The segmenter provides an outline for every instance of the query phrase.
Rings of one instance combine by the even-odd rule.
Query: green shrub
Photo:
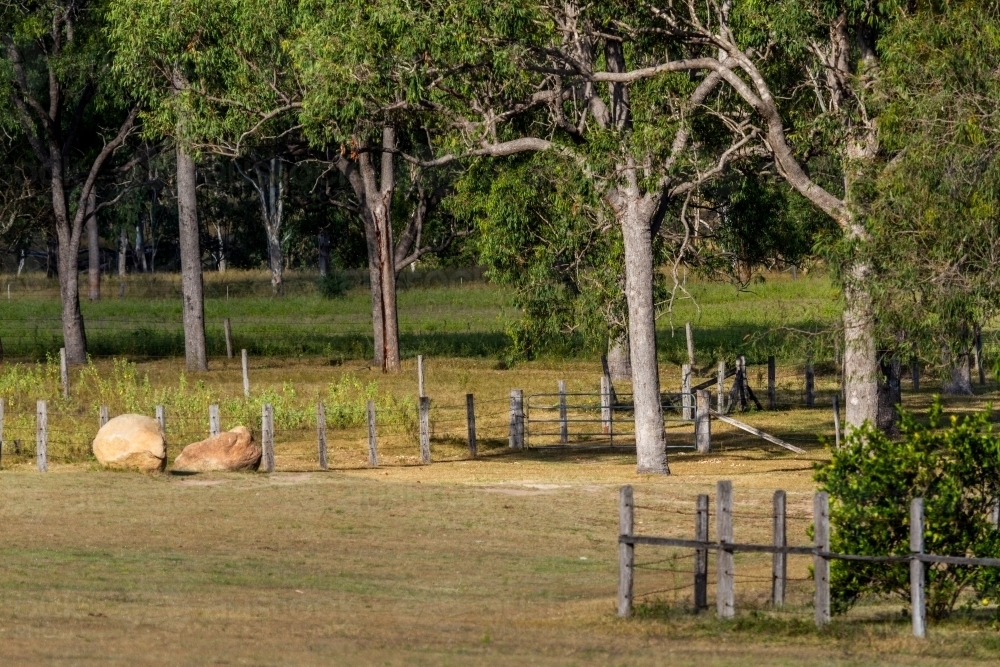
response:
[[[330,299],[336,299],[341,298],[347,293],[351,286],[351,282],[345,272],[335,263],[330,268],[325,276],[321,276],[317,283],[320,294],[325,298]]]
[[[989,410],[962,418],[952,417],[942,425],[942,405],[935,399],[927,426],[919,424],[911,413],[902,412],[901,438],[894,441],[869,424],[853,431],[839,450],[835,450],[829,463],[818,468],[815,477],[821,488],[830,494],[831,546],[834,552],[865,555],[907,555],[909,551],[909,507],[911,499],[923,496],[925,516],[924,551],[940,555],[987,557],[1000,557],[1000,532],[990,523],[990,511],[1000,494],[1000,439],[989,422]],[[842,613],[864,597],[909,599],[909,565],[836,561],[831,562],[831,590],[835,612]],[[927,614],[936,618],[947,616],[959,602],[963,592],[975,591],[980,599],[995,599],[1000,589],[1000,578],[994,569],[936,564],[927,566]]]

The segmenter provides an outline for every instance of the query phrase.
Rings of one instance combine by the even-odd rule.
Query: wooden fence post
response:
[[[68,367],[66,353],[66,348],[60,348],[60,375],[62,387],[63,398],[69,398],[70,392]]]
[[[429,419],[430,401],[429,397],[419,397],[419,429],[420,451],[421,463],[427,465],[431,463],[430,438],[430,423]]]
[[[248,354],[246,349],[242,349],[241,353],[242,373],[244,395],[247,400],[250,396],[250,384],[248,372]]]
[[[709,391],[705,390],[699,390],[696,394],[695,419],[695,436],[697,453],[706,454],[710,452],[711,434],[711,420],[710,409],[711,397]]]
[[[220,431],[220,413],[218,404],[211,404],[209,407],[209,433],[210,437],[215,437],[219,435]]]
[[[686,339],[689,365],[694,366],[695,364],[695,356],[692,326],[690,322],[686,322],[685,327]]]
[[[697,612],[708,608],[707,595],[708,551],[706,547],[695,549],[694,564],[694,605]],[[695,531],[695,540],[701,542],[707,542],[709,537],[709,498],[707,494],[698,494],[696,502]]]
[[[109,413],[109,409],[107,405],[101,405],[99,409],[99,429],[103,427],[110,420]]]
[[[374,401],[370,400],[367,403],[368,446],[369,465],[372,467],[378,467],[378,459],[376,433],[376,418],[375,405]]]
[[[689,420],[693,419],[692,411],[691,378],[692,369],[690,364],[683,364],[681,370],[682,376],[681,391],[682,419]]]
[[[915,498],[911,501],[910,510],[910,551],[913,556],[910,561],[911,611],[913,637],[924,638],[926,634],[926,611],[924,581],[924,563],[917,556],[924,553],[924,505],[923,498]]]
[[[725,386],[726,366],[725,361],[720,361],[718,365],[717,384],[717,411],[724,414],[726,410],[725,399]]]
[[[912,356],[910,365],[911,367],[912,389],[915,393],[919,391],[920,383],[920,367],[918,358],[916,356]]]
[[[166,437],[166,428],[165,407],[162,405],[156,405],[155,408],[155,417],[159,424],[162,432]]]
[[[775,358],[773,355],[768,357],[768,383],[767,387],[768,407],[769,410],[776,410],[776,371]]]
[[[470,457],[475,458],[477,455],[477,445],[476,424],[475,413],[474,394],[470,393],[466,395],[467,421],[467,433],[468,445]]]
[[[839,396],[835,395],[832,400],[835,431],[835,448],[839,450],[841,437],[841,424],[840,417]]]
[[[630,617],[632,613],[634,570],[634,545],[618,542],[619,560],[618,616],[624,618]],[[619,504],[619,536],[633,537],[634,521],[634,509],[633,490],[630,485],[620,487]]]
[[[38,400],[36,406],[36,463],[38,471],[43,472],[47,472],[47,454],[48,434],[47,411],[47,402],[44,400]]]
[[[318,454],[319,468],[322,470],[328,470],[326,427],[325,406],[321,400],[317,405],[317,424]]]
[[[425,397],[424,368],[422,355],[418,355],[417,360],[418,382],[418,397]]]
[[[809,360],[806,365],[805,374],[806,407],[810,408],[814,407],[814,383],[815,385],[813,364],[811,360]]]
[[[233,351],[231,331],[231,325],[230,318],[225,318],[223,322],[224,326],[224,330],[227,358],[232,359],[233,357]]]
[[[566,385],[564,380],[558,380],[559,404],[560,436],[560,443],[564,444],[568,443],[568,419],[567,408]]]
[[[718,540],[716,573],[717,581],[717,614],[719,619],[728,619],[733,617],[735,613],[735,586],[734,555],[733,551],[724,548],[724,544],[733,543],[733,521],[732,517],[733,489],[731,481],[717,481],[717,512],[716,523]]]
[[[775,552],[773,556],[772,569],[772,603],[775,608],[780,607],[784,605],[787,576],[787,554]],[[776,490],[773,496],[773,546],[780,548],[787,546],[786,527],[786,492],[782,490]]]
[[[601,413],[602,433],[611,434],[611,425],[612,421],[611,406],[610,378],[606,375],[602,375],[600,385],[600,397]]]
[[[265,472],[270,473],[275,471],[274,430],[273,406],[265,403],[262,407],[262,464]]]
[[[519,389],[512,389],[510,395],[510,423],[509,444],[510,448],[517,449],[523,449],[525,442],[524,408],[523,403],[523,390]]]
[[[818,553],[814,557],[815,605],[815,624],[820,627],[830,622],[831,617],[830,604],[830,561],[819,553],[828,553],[830,549],[829,498],[827,492],[817,492],[814,496],[814,547]]]

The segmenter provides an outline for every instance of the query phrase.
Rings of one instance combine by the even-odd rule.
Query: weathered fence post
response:
[[[376,418],[375,405],[374,401],[370,400],[367,403],[368,446],[369,465],[372,467],[378,467],[378,459],[376,433]]]
[[[784,605],[787,576],[787,554],[777,552],[773,553],[772,571],[772,603],[774,607],[780,607]],[[773,496],[773,545],[777,548],[783,548],[787,546],[786,527],[786,492],[782,490],[776,490]]]
[[[241,354],[242,374],[244,394],[245,398],[250,398],[250,384],[248,370],[248,354],[246,349],[242,349]]]
[[[209,433],[210,437],[215,437],[219,435],[220,431],[220,413],[218,404],[211,404],[209,407]]]
[[[426,465],[431,463],[430,439],[430,423],[429,419],[430,401],[429,397],[419,397],[419,434],[421,463]]]
[[[423,360],[423,356],[418,354],[417,359],[418,385],[418,397],[425,397],[424,369]]]
[[[519,389],[512,389],[510,395],[510,423],[509,444],[510,448],[517,449],[523,449],[525,442],[525,428],[524,419],[523,390]]]
[[[775,410],[777,405],[776,400],[776,371],[775,358],[773,355],[768,357],[768,383],[767,387],[768,407],[769,410]]]
[[[910,367],[911,367],[912,389],[915,393],[919,391],[920,383],[920,367],[918,358],[914,355],[911,359]]]
[[[558,380],[559,404],[560,436],[560,443],[564,444],[568,443],[568,434],[569,430],[568,425],[567,402],[566,391],[566,384],[564,380]]]
[[[692,414],[691,378],[691,364],[683,364],[681,370],[682,376],[681,391],[682,419],[687,420],[692,420]]]
[[[110,420],[109,413],[109,409],[107,405],[101,405],[99,409],[99,429],[103,427]]]
[[[63,398],[69,398],[70,393],[69,380],[68,366],[65,348],[60,348],[60,375],[62,387]]]
[[[162,405],[156,405],[155,408],[155,417],[159,424],[161,430],[164,436],[166,436],[166,428],[165,407]]]
[[[325,406],[321,400],[317,405],[317,428],[318,450],[318,456],[319,466],[321,470],[328,470],[327,446]]]
[[[835,395],[832,400],[835,431],[835,448],[839,450],[841,437],[841,424],[840,415],[839,396]]]
[[[695,356],[692,326],[690,322],[686,322],[685,327],[686,338],[688,358],[688,362],[691,366],[695,366]]]
[[[606,375],[602,375],[600,385],[600,394],[601,414],[602,432],[606,434],[611,434],[611,422],[612,422],[611,407],[610,378]]]
[[[824,554],[830,551],[829,500],[827,492],[817,492],[814,496],[814,546],[817,553],[814,557],[815,606],[815,622],[817,626],[822,626],[828,623],[831,617],[830,602],[830,564],[828,558]]]
[[[618,616],[624,618],[631,617],[633,596],[634,558],[634,545],[619,542],[619,577],[618,600]],[[619,506],[619,536],[632,537],[634,525],[634,509],[633,490],[630,485],[620,487]]]
[[[912,555],[910,561],[911,612],[913,637],[924,638],[926,634],[926,611],[924,581],[924,563],[918,556],[924,552],[924,505],[923,498],[915,498],[911,500],[910,513],[910,550]]]
[[[223,322],[224,326],[224,332],[227,356],[227,358],[232,359],[233,357],[233,351],[231,331],[231,325],[230,318],[225,318]]]
[[[265,472],[269,473],[274,472],[275,468],[274,435],[274,417],[273,406],[265,403],[262,407],[262,466]]]
[[[810,408],[814,407],[814,384],[815,384],[813,363],[810,359],[806,364],[805,375],[805,383],[806,407]]]
[[[711,442],[711,420],[710,409],[711,397],[709,391],[705,390],[699,390],[696,394],[695,417],[695,439],[697,452],[703,454],[709,453]]]
[[[36,406],[36,465],[39,472],[47,472],[47,455],[48,433],[47,410],[47,402],[44,400],[38,400]]]
[[[725,386],[726,366],[725,361],[720,361],[718,365],[717,384],[717,411],[724,414],[726,410],[725,399]]]
[[[695,549],[694,564],[694,605],[697,612],[708,608],[707,595],[708,551],[707,547],[701,547]],[[709,537],[709,498],[707,494],[698,494],[696,502],[695,531],[695,540],[699,542],[707,542]]]
[[[732,517],[733,489],[731,481],[718,481],[717,486],[717,515],[716,522],[718,543],[716,572],[717,580],[717,614],[720,619],[732,618],[735,613],[735,587],[734,554],[732,550],[726,549],[725,545],[733,542],[733,522]]]
[[[467,421],[467,433],[469,453],[472,458],[477,457],[477,442],[475,412],[474,394],[470,393],[466,395]]]

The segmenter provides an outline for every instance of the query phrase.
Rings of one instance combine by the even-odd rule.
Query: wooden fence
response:
[[[830,550],[830,522],[828,493],[818,491],[813,497],[813,517],[814,543],[810,546],[787,545],[786,496],[784,491],[776,491],[773,500],[772,544],[739,543],[734,541],[733,508],[733,489],[731,481],[718,481],[716,492],[716,541],[708,540],[709,495],[698,495],[695,504],[694,534],[692,539],[635,534],[635,508],[632,486],[621,486],[619,498],[619,558],[618,615],[625,618],[632,615],[635,572],[635,550],[638,545],[687,548],[694,551],[692,573],[695,610],[708,608],[708,553],[716,553],[716,612],[719,619],[732,618],[736,612],[736,591],[735,552],[752,552],[772,554],[771,604],[778,609],[785,603],[788,555],[811,556],[813,560],[814,618],[817,626],[824,626],[831,618],[830,562],[834,560],[883,563],[909,563],[912,632],[915,637],[924,637],[926,633],[925,568],[931,564],[1000,567],[1000,558],[982,558],[928,554],[924,552],[924,499],[915,497],[910,504],[910,553],[906,555],[863,555],[835,553]]]

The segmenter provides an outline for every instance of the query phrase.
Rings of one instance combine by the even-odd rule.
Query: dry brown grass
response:
[[[811,629],[807,581],[793,585],[793,614],[773,614],[766,608],[768,561],[758,557],[737,558],[739,620],[729,624],[686,612],[686,592],[645,595],[689,580],[690,559],[637,570],[641,617],[624,622],[614,617],[618,485],[635,485],[639,531],[689,536],[694,495],[713,492],[717,479],[732,479],[736,490],[737,539],[769,540],[767,514],[773,489],[787,489],[792,514],[809,514],[812,464],[825,456],[816,446],[800,457],[731,434],[728,449],[705,456],[674,454],[670,478],[636,477],[629,452],[584,451],[508,452],[496,441],[483,458],[411,466],[412,436],[385,437],[386,468],[365,470],[363,440],[350,433],[338,433],[334,472],[315,472],[315,442],[309,434],[278,438],[278,474],[153,476],[98,472],[90,464],[54,465],[50,475],[35,474],[26,463],[0,473],[0,655],[4,664],[545,665],[945,665],[997,663],[1000,646],[990,622],[961,620],[932,626],[926,642],[910,639],[907,622],[869,609],[870,620],[842,619],[821,633]],[[510,387],[549,392],[562,377],[572,389],[596,386],[594,367],[584,364],[533,364],[502,372],[486,362],[428,360],[428,391],[438,404],[459,404],[470,389],[482,400],[505,401]],[[350,369],[273,361],[253,373],[259,385],[293,379],[302,396]],[[826,410],[796,410],[754,417],[776,431],[799,432],[828,422]],[[222,392],[241,392],[237,367],[219,362],[204,380]],[[399,377],[375,377],[382,389],[402,396],[416,394],[411,366]],[[177,378],[171,365],[144,364],[155,384]],[[463,444],[435,442],[436,459],[462,456]],[[643,565],[670,557],[670,550],[640,549],[636,560]],[[804,543],[807,520],[790,525],[790,540]],[[790,576],[806,578],[808,561],[792,559]]]

